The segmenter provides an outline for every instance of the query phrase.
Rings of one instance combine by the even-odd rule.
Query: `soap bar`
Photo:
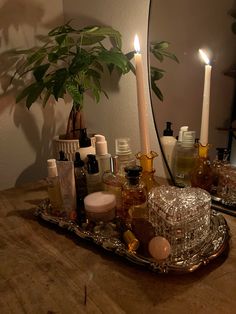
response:
[[[105,222],[110,221],[115,218],[116,199],[115,195],[104,191],[98,191],[100,192],[95,192],[90,194],[85,197],[84,202],[85,209],[87,218],[90,220],[95,221],[103,221]]]

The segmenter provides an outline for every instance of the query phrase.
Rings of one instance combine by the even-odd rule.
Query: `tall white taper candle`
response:
[[[206,63],[205,68],[204,88],[203,95],[202,113],[201,124],[200,139],[199,141],[201,145],[206,146],[208,143],[209,122],[209,118],[210,100],[210,94],[211,76],[211,72],[212,66],[209,65],[209,60],[205,53],[200,49],[199,48],[199,52],[205,63]]]
[[[139,123],[140,136],[141,146],[141,153],[146,154],[150,153],[150,142],[148,128],[148,123],[147,104],[145,98],[144,82],[143,71],[142,56],[140,52],[139,40],[137,35],[136,34],[134,41],[134,45],[136,52],[134,56],[135,60],[136,70],[137,94],[138,109]]]

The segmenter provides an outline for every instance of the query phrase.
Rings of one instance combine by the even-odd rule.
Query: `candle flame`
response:
[[[138,36],[136,33],[134,40],[134,48],[136,52],[140,52],[140,45]]]
[[[201,49],[199,49],[199,53],[201,57],[206,64],[210,64],[210,61],[208,57],[205,52]]]

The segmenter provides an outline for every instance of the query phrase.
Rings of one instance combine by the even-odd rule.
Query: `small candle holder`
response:
[[[192,187],[198,187],[203,189],[209,192],[211,191],[213,180],[213,172],[212,172],[210,160],[208,154],[210,145],[208,143],[205,147],[200,143],[198,143],[198,156],[196,162],[196,164],[191,175],[191,183]]]
[[[148,192],[154,187],[159,185],[155,179],[154,175],[155,171],[155,170],[153,167],[153,159],[159,155],[155,152],[153,151],[149,151],[151,152],[147,154],[144,154],[140,152],[136,154],[136,158],[140,161],[140,164],[142,168],[142,177],[141,175],[142,180],[145,184]]]

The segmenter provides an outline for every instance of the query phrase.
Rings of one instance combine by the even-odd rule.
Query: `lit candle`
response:
[[[209,116],[210,96],[210,91],[211,75],[211,71],[212,67],[209,64],[210,62],[206,54],[200,49],[199,48],[199,52],[202,58],[206,65],[205,66],[205,74],[204,85],[203,98],[202,113],[201,124],[200,139],[199,141],[201,145],[205,146],[208,144],[208,140],[209,120]]]
[[[142,56],[140,52],[140,48],[138,36],[136,34],[134,41],[134,47],[136,52],[134,56],[135,60],[136,71],[137,91],[138,112],[139,120],[140,139],[141,143],[141,153],[145,154],[149,154],[150,152],[150,143],[148,129],[148,125],[147,104],[145,100],[144,82],[143,73]]]

